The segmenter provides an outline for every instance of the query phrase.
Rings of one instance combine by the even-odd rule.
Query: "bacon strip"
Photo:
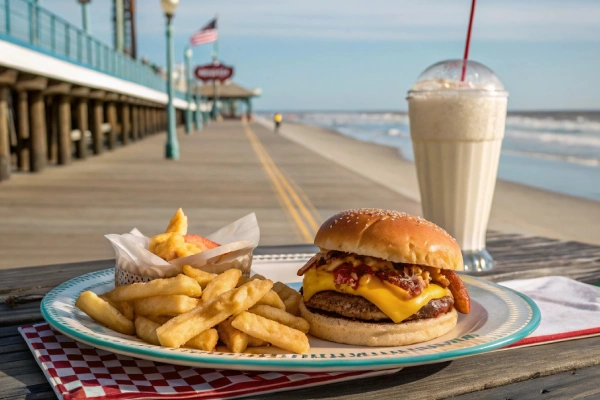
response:
[[[458,275],[452,270],[445,269],[441,269],[441,273],[450,281],[449,289],[451,292],[455,300],[455,305],[456,310],[464,314],[468,314],[470,311],[470,298],[468,293],[464,284]]]
[[[298,270],[297,275],[299,276],[303,276],[307,271],[316,266],[321,257],[321,255],[320,254],[316,254],[302,267]]]

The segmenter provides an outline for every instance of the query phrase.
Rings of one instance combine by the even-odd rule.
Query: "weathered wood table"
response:
[[[456,396],[460,399],[485,399],[578,398],[600,398],[600,336],[550,344],[493,352],[442,363],[406,368],[393,375],[285,392],[285,399],[328,398],[362,398],[381,399],[408,398],[412,400],[442,398]],[[41,321],[39,303],[44,294],[57,285],[71,278],[88,272],[113,267],[113,260],[26,268],[0,271],[0,399],[26,398],[31,399],[55,398],[54,393],[17,330],[18,326]],[[498,271],[486,277],[494,281],[552,275],[566,276],[588,283],[600,283],[600,247],[574,242],[563,242],[544,238],[492,233],[488,237],[488,247],[498,264]],[[302,253],[315,251],[311,245],[288,246],[259,247],[255,254]],[[264,398],[281,398],[283,394],[275,394]]]

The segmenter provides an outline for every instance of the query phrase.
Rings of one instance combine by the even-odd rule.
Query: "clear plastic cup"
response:
[[[410,128],[424,217],[442,227],[456,239],[463,252],[465,271],[480,272],[493,269],[493,259],[485,248],[487,228],[496,180],[502,139],[504,135],[508,94],[499,79],[490,69],[474,61],[450,60],[437,63],[425,70],[408,93]],[[460,80],[465,67],[465,80]]]

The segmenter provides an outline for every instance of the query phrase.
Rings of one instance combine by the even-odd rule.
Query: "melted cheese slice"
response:
[[[395,323],[399,323],[417,312],[431,300],[440,298],[447,295],[447,290],[435,284],[431,284],[418,296],[410,299],[406,291],[396,286],[384,281],[373,275],[365,275],[360,279],[359,284],[356,290],[349,286],[344,284],[335,286],[333,273],[317,269],[311,269],[304,275],[303,286],[303,292],[304,300],[308,301],[314,294],[322,291],[331,290],[342,293],[361,296],[374,304]]]

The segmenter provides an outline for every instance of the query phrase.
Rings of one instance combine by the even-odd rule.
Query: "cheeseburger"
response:
[[[310,332],[313,336],[338,343],[372,346],[398,346],[422,342],[444,335],[457,324],[457,311],[465,314],[470,312],[470,299],[463,282],[454,271],[463,269],[462,252],[454,239],[440,227],[421,218],[402,213],[377,209],[360,209],[341,212],[328,219],[318,230],[314,243],[322,250],[297,272],[303,278],[303,300],[300,305],[301,314],[310,324]]]

